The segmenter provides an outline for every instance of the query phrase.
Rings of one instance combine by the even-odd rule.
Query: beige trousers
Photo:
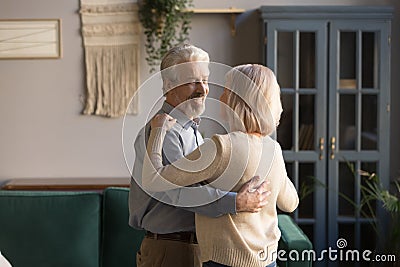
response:
[[[191,244],[183,242],[166,240],[159,240],[152,239],[145,237],[142,242],[141,246],[136,258],[137,263],[137,267],[201,267],[200,254],[199,246],[196,244]]]

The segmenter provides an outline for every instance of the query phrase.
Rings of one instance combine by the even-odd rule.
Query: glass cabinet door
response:
[[[329,106],[329,138],[328,142],[329,150],[328,180],[329,189],[329,213],[328,217],[329,237],[329,245],[335,245],[338,238],[346,238],[349,248],[360,248],[374,250],[376,245],[375,239],[371,237],[374,219],[370,211],[360,210],[354,207],[360,205],[363,197],[360,190],[364,178],[360,176],[358,169],[378,174],[383,183],[388,183],[389,160],[387,156],[389,134],[388,130],[389,108],[388,82],[389,46],[389,39],[387,23],[383,23],[367,21],[350,21],[335,21],[330,24],[330,43]],[[374,207],[373,213],[379,215],[379,211]],[[347,200],[340,196],[338,192],[346,196]],[[346,266],[344,262],[340,266]],[[369,231],[370,235],[365,236]]]
[[[327,101],[326,79],[327,69],[326,55],[327,31],[326,22],[304,21],[300,23],[285,21],[274,21],[266,23],[267,43],[272,44],[274,48],[266,51],[267,64],[276,74],[281,90],[281,97],[284,111],[277,131],[276,137],[282,148],[289,176],[293,181],[300,193],[300,204],[294,215],[295,220],[302,228],[317,249],[325,247],[325,195],[324,188],[317,184],[326,184],[326,157],[325,153]]]

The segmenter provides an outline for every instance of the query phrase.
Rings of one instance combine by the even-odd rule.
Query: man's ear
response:
[[[176,94],[174,89],[171,90],[164,94],[165,100],[166,102],[174,107],[178,105],[180,103],[176,101],[178,100],[177,99]]]

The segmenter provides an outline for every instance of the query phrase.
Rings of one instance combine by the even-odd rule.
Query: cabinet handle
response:
[[[334,159],[335,157],[336,142],[336,138],[335,137],[331,137],[331,150],[330,159]]]
[[[322,160],[323,159],[324,143],[325,142],[323,137],[321,137],[319,141],[319,149],[320,151],[319,160]]]

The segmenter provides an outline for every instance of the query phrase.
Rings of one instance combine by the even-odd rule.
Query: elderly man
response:
[[[196,203],[196,196],[186,188],[178,188],[165,192],[153,194],[144,191],[140,185],[144,158],[146,151],[146,142],[149,135],[150,126],[148,123],[139,133],[135,141],[135,149],[136,155],[134,164],[129,197],[129,207],[130,213],[129,224],[134,228],[146,230],[146,235],[137,256],[137,267],[153,266],[162,267],[197,267],[201,266],[195,232],[194,212],[211,217],[216,217],[229,213],[234,214],[238,212],[258,212],[266,205],[269,192],[265,182],[256,190],[250,190],[250,183],[245,184],[238,193],[226,192],[209,187],[203,187],[199,188],[200,199],[216,199],[209,203]],[[170,164],[195,150],[203,142],[203,138],[197,130],[199,119],[205,108],[205,100],[209,92],[208,81],[209,71],[208,67],[209,57],[205,51],[192,45],[185,44],[172,48],[163,58],[161,67],[165,100],[162,107],[158,113],[168,113],[177,120],[176,126],[167,133],[163,146],[163,165]]]

